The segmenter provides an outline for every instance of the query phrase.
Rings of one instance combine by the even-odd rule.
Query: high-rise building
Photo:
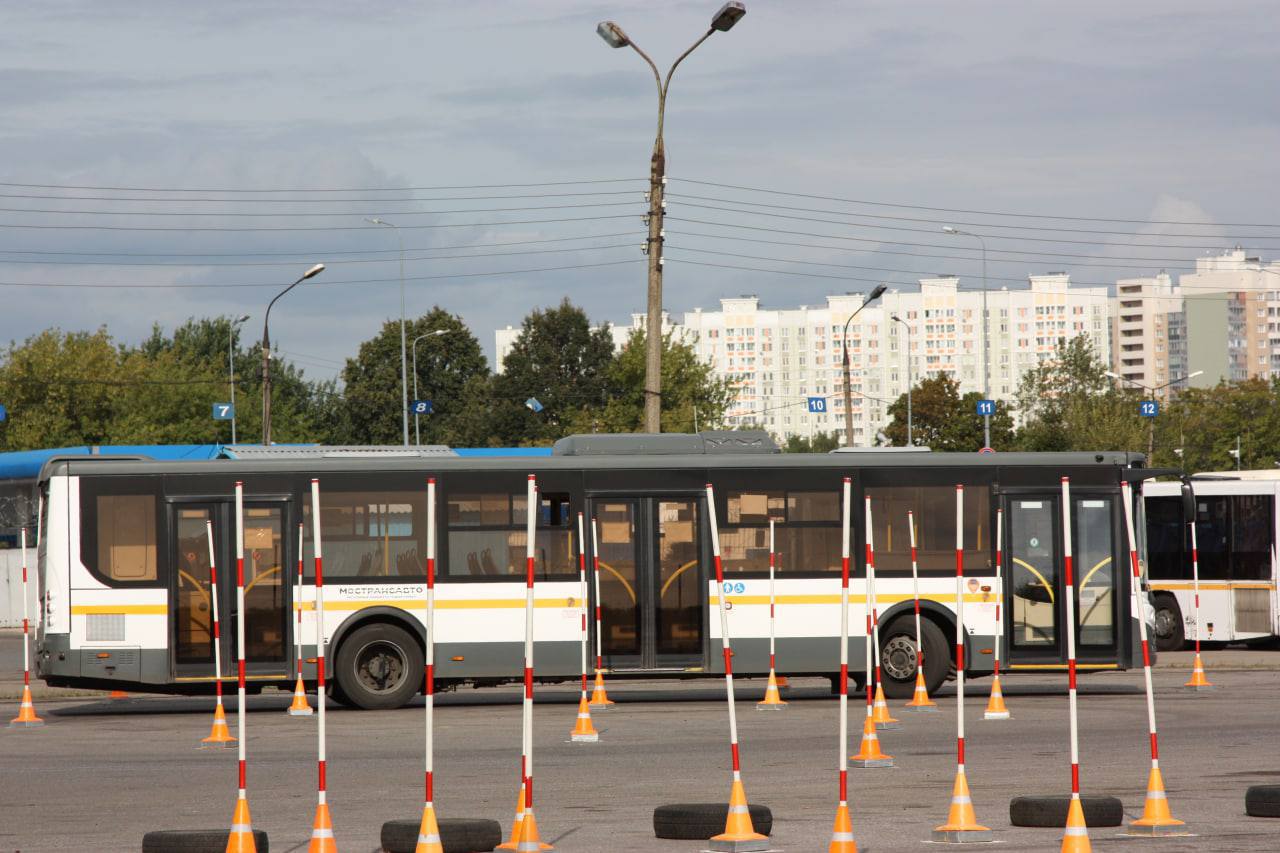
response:
[[[1111,300],[1112,346],[1111,362],[1113,371],[1133,383],[1157,389],[1171,382],[1175,388],[1182,384],[1176,381],[1188,373],[1186,343],[1186,318],[1181,288],[1173,283],[1169,275],[1163,271],[1154,276],[1117,280],[1115,297]]]
[[[1238,381],[1250,378],[1280,378],[1280,262],[1248,256],[1244,249],[1237,247],[1221,254],[1197,258],[1195,273],[1181,275],[1179,281],[1186,305],[1187,362],[1189,369],[1204,372],[1189,382],[1195,387],[1209,387],[1223,380]]]

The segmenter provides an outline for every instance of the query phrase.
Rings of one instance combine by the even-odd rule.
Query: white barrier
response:
[[[22,629],[22,573],[21,550],[17,548],[0,550],[0,628],[11,628]],[[28,603],[32,629],[39,623],[41,610],[37,603],[35,553],[34,549],[28,549],[28,568],[32,582],[28,593],[29,599]]]

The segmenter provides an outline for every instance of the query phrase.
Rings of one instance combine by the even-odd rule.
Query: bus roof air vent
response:
[[[678,433],[577,434],[558,440],[553,447],[553,456],[584,456],[629,455],[633,456],[727,454],[777,454],[781,450],[766,431],[705,431],[694,434]]]

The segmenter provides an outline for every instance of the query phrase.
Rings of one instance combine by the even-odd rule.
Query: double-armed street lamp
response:
[[[1149,386],[1132,379],[1110,371],[1104,371],[1104,375],[1116,380],[1126,382],[1146,391],[1152,395],[1153,400],[1158,400],[1159,392],[1169,387],[1189,380],[1203,374],[1204,370],[1199,370],[1192,373],[1172,379],[1158,386]],[[1156,414],[1154,408],[1150,415],[1144,415],[1150,418],[1148,441],[1147,464],[1150,465],[1154,450],[1154,426]]]
[[[912,423],[912,389],[913,385],[912,376],[911,325],[896,314],[892,314],[889,319],[902,324],[906,332],[907,392],[907,446],[913,446]]]
[[[878,284],[844,323],[842,335],[842,356],[843,392],[845,431],[845,446],[853,447],[853,426],[850,366],[847,342],[849,324],[863,309],[876,300],[888,289],[886,284]]]
[[[959,229],[952,226],[943,226],[943,232],[952,235],[973,237],[978,240],[981,246],[982,268],[982,335],[981,339],[982,359],[982,383],[984,400],[990,400],[990,393],[988,373],[988,321],[987,298],[988,283],[987,274],[987,252],[983,236],[975,233]],[[984,447],[991,447],[990,430],[990,414],[984,414]]]
[[[708,30],[689,48],[677,58],[663,79],[651,58],[633,42],[617,24],[611,21],[600,22],[596,32],[612,48],[631,47],[649,66],[653,72],[658,90],[658,118],[656,135],[651,160],[647,243],[645,248],[648,260],[646,359],[644,394],[644,432],[660,433],[661,393],[661,361],[662,343],[661,326],[662,296],[664,191],[666,166],[663,133],[665,103],[671,79],[677,66],[700,45],[715,32],[727,32],[746,14],[745,5],[740,2],[726,2],[713,17]]]
[[[228,348],[228,354],[231,415],[231,444],[235,445],[237,441],[237,431],[235,405],[235,378],[234,355],[234,337],[237,327],[251,318],[247,313],[229,321]]]
[[[415,403],[418,398],[418,374],[416,356],[416,348],[419,342],[426,338],[444,336],[454,330],[446,329],[438,329],[421,334],[414,339],[411,346],[413,367],[413,392]],[[421,447],[419,421],[419,414],[415,408],[414,417],[415,445]]]
[[[403,240],[399,226],[377,217],[366,217],[365,221],[375,225],[392,228],[397,236],[399,248],[400,313],[400,345],[401,367],[402,403],[402,444],[407,447],[409,443],[408,422],[408,392],[407,369],[405,280],[404,273],[404,247]]]
[[[291,284],[274,297],[269,303],[264,316],[264,324],[262,342],[262,385],[263,407],[263,446],[271,446],[271,388],[270,365],[269,320],[270,312],[276,301],[302,282],[317,275],[325,269],[324,263],[317,263]]]

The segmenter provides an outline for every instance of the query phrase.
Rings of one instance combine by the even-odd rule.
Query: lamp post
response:
[[[663,198],[665,179],[665,150],[663,132],[665,103],[672,75],[682,61],[716,31],[727,32],[746,14],[745,5],[740,2],[726,2],[713,17],[708,30],[672,64],[664,80],[650,57],[634,43],[616,23],[604,20],[597,27],[597,33],[612,48],[631,47],[652,69],[658,89],[658,120],[653,152],[651,157],[647,249],[648,261],[646,362],[644,396],[644,431],[651,433],[660,433],[661,391],[661,341],[663,220],[665,209]]]
[[[843,394],[845,421],[845,442],[848,447],[853,447],[853,425],[851,401],[851,393],[850,366],[847,343],[847,336],[849,324],[865,307],[879,298],[887,289],[886,284],[878,284],[850,316],[845,321],[842,334],[842,354]]]
[[[235,407],[234,346],[234,336],[236,328],[249,319],[249,315],[245,314],[229,322],[228,349],[229,379],[231,411],[231,442],[234,446],[237,442],[237,429]]]
[[[988,321],[987,298],[988,281],[987,276],[987,258],[985,241],[982,235],[948,226],[944,226],[942,230],[948,234],[973,237],[979,241],[981,248],[982,268],[982,382],[984,399],[990,399],[990,392],[988,374]],[[984,447],[991,447],[990,432],[990,414],[984,414]]]
[[[1168,381],[1158,386],[1149,386],[1110,371],[1105,371],[1104,375],[1117,380],[1129,383],[1148,392],[1155,398],[1164,389],[1203,374],[1204,371],[1197,371]],[[1150,464],[1154,453],[1154,430],[1155,416],[1150,418],[1148,442],[1147,463]]]
[[[398,240],[399,250],[400,310],[400,338],[402,394],[402,423],[403,445],[407,447],[409,443],[408,420],[408,392],[406,342],[406,323],[404,261],[404,248],[402,235],[399,227],[378,217],[366,218],[366,222],[391,228],[395,231]]]
[[[912,421],[912,390],[913,384],[912,379],[911,326],[895,314],[891,316],[891,320],[902,324],[906,330],[907,344],[906,354],[907,368],[907,446],[913,446]]]
[[[413,384],[414,400],[418,400],[418,375],[416,357],[416,349],[418,342],[425,338],[442,336],[448,334],[453,330],[443,329],[429,331],[416,337],[413,341],[411,347],[412,351],[413,371]],[[419,420],[419,415],[415,410],[414,418],[415,446],[421,447],[420,437]]]
[[[325,264],[317,263],[291,284],[274,297],[269,303],[264,316],[264,323],[262,343],[262,373],[263,437],[262,442],[264,446],[271,446],[271,392],[270,369],[269,316],[274,303],[300,283],[317,275],[325,269]]]

